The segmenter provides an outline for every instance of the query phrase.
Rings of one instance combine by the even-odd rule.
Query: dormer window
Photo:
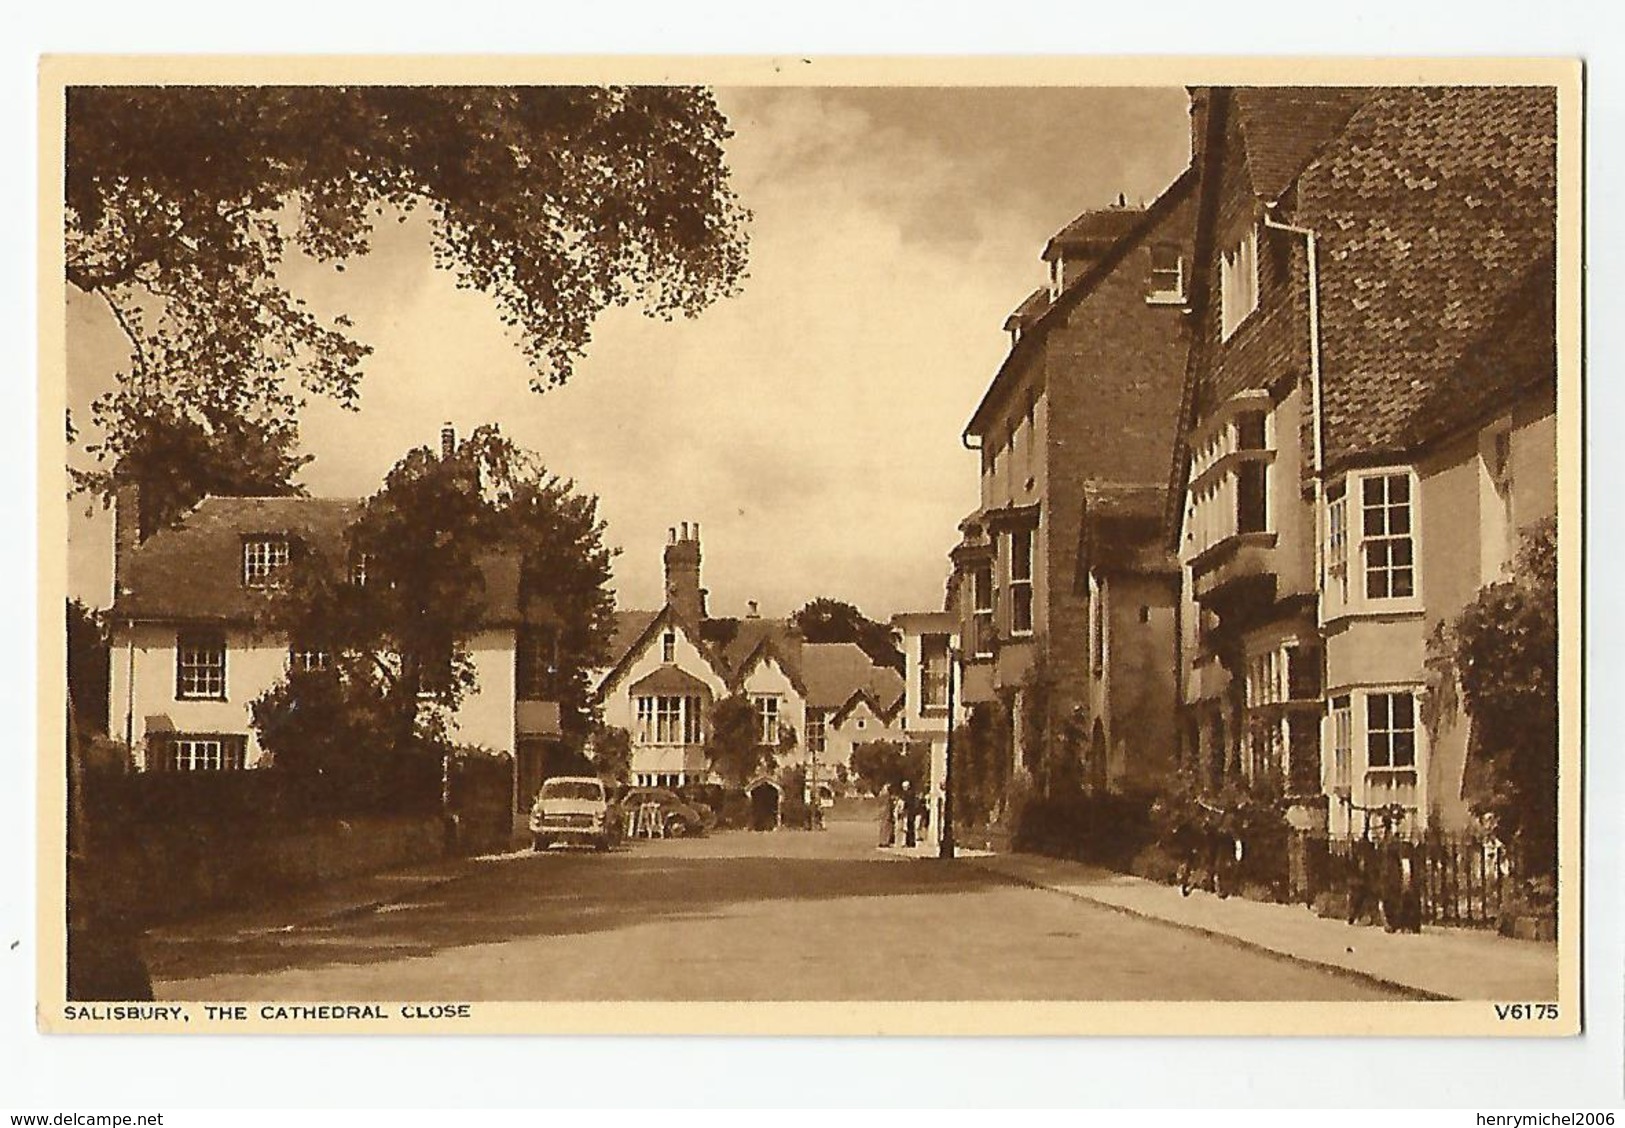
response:
[[[1150,268],[1147,301],[1154,304],[1182,304],[1185,300],[1185,271],[1183,257],[1178,246],[1171,244],[1162,244],[1151,247]]]
[[[1257,229],[1252,227],[1232,250],[1222,256],[1220,267],[1221,299],[1221,339],[1228,340],[1243,321],[1257,308],[1259,297],[1259,285],[1257,255]]]
[[[256,536],[245,539],[243,543],[243,583],[250,587],[264,587],[274,585],[278,573],[285,569],[291,559],[288,537]]]

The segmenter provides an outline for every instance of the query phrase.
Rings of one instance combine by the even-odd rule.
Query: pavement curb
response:
[[[1016,884],[1061,895],[1138,919],[1157,923],[1223,942],[1235,947],[1267,955],[1302,966],[1310,967],[1350,980],[1402,992],[1418,1000],[1439,1002],[1458,1001],[1454,996],[1446,995],[1372,973],[1289,952],[1226,932],[1171,919],[1104,900],[1076,890],[1061,888],[1036,879],[1008,872],[982,858],[965,858],[982,871]]]

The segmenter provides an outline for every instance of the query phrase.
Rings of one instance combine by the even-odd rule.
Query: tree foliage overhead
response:
[[[729,185],[723,147],[731,131],[708,91],[683,87],[71,87],[66,98],[66,281],[103,301],[131,344],[131,368],[98,407],[106,439],[98,454],[115,466],[135,447],[144,417],[158,402],[206,427],[222,417],[291,427],[305,395],[323,395],[354,407],[367,345],[354,337],[348,317],[321,318],[285,286],[278,270],[292,251],[335,266],[368,252],[376,223],[420,210],[430,219],[435,260],[464,286],[489,294],[527,356],[537,391],[566,381],[588,344],[593,323],[605,308],[637,304],[652,316],[692,315],[738,287],[746,266],[745,214]]]
[[[883,787],[897,793],[905,779],[917,793],[925,786],[929,769],[929,742],[881,740],[856,744],[851,754],[851,769],[861,785],[870,792],[878,794]]]
[[[853,643],[862,648],[872,661],[902,671],[905,660],[893,641],[890,627],[866,617],[855,605],[837,599],[821,597],[807,603],[792,616],[792,621],[807,643]]]

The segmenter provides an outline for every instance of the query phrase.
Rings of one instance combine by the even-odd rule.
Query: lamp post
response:
[[[952,773],[955,708],[955,690],[959,658],[958,651],[950,645],[948,649],[947,726],[945,739],[943,791],[944,795],[939,832],[939,858],[950,860],[955,858],[953,783]]]

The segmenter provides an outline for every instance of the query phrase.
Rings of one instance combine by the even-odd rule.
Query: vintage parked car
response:
[[[670,789],[650,787],[632,787],[621,797],[618,805],[629,834],[635,831],[639,810],[647,804],[657,805],[662,827],[667,837],[681,837],[703,834],[708,829],[704,814],[694,805],[686,802]]]
[[[544,851],[557,841],[590,846],[602,852],[620,840],[621,822],[602,781],[592,777],[561,777],[546,780],[538,793],[530,817],[533,850]]]

